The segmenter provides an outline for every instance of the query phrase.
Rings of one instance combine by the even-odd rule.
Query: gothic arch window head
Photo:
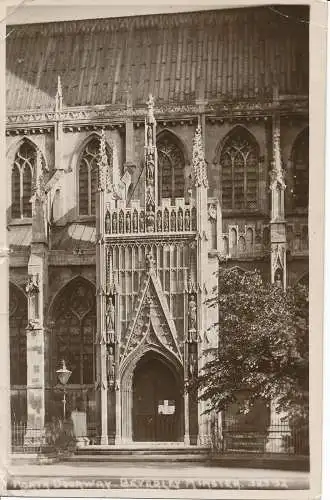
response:
[[[237,126],[227,135],[223,143],[220,156],[222,199],[222,208],[227,209],[249,210],[258,208],[258,180],[259,158],[259,150],[257,142],[250,132],[243,127]]]
[[[184,181],[184,172],[185,160],[182,146],[174,135],[167,131],[160,134],[157,140],[158,167],[159,175],[159,197],[172,199],[184,197],[185,182]]]
[[[95,290],[92,284],[82,278],[76,278],[67,284],[56,299],[53,309],[53,316],[55,321],[54,330],[55,337],[54,364],[56,367],[63,358],[68,367],[72,372],[69,383],[74,384],[91,384],[95,381],[94,344],[95,340],[96,322]]]
[[[12,218],[28,218],[32,217],[32,206],[30,201],[32,194],[32,186],[33,178],[35,173],[37,157],[37,148],[28,140],[24,140],[16,153],[12,168],[11,181],[11,197],[12,201],[11,208],[11,214]]]
[[[93,136],[84,148],[80,158],[78,169],[78,193],[79,215],[84,216],[91,216],[96,214],[96,195],[98,180],[98,164],[100,149],[100,138],[97,136]],[[112,165],[112,150],[107,146],[107,153],[109,166],[111,171]]]
[[[295,208],[308,208],[309,190],[309,130],[305,128],[298,136],[295,141],[292,152],[293,182],[292,190],[293,204]]]

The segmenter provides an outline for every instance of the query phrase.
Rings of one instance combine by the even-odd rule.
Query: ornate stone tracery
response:
[[[242,127],[237,126],[228,134],[224,141],[220,157],[221,174],[222,196],[222,207],[225,209],[245,209],[255,209],[258,205],[257,191],[258,181],[258,171],[259,155],[257,143],[253,137],[247,130]]]
[[[175,136],[167,131],[163,131],[157,138],[158,166],[159,172],[159,194],[160,198],[168,198],[172,199],[177,198],[183,198],[185,187],[184,174],[185,160],[183,152]]]
[[[84,149],[80,158],[79,164],[78,175],[79,207],[79,215],[95,215],[96,211],[96,192],[101,183],[104,184],[108,187],[111,180],[109,178],[113,165],[113,150],[105,146],[105,142],[98,136],[93,136]],[[99,180],[99,165],[102,165],[101,169],[100,182]],[[101,149],[102,142],[103,144]]]
[[[44,173],[46,166],[43,156],[38,147],[28,140],[23,140],[16,154],[12,169],[11,186],[12,195],[11,204],[11,214],[13,218],[32,217],[32,210],[31,197],[33,194],[42,198],[44,195],[44,186],[45,184]]]
[[[69,368],[72,372],[70,379],[70,383],[77,384],[84,384],[93,383],[95,379],[94,368],[95,364],[94,355],[94,348],[96,323],[95,292],[90,284],[85,280],[80,278],[76,278],[65,286],[53,305],[54,331],[55,336],[54,341],[53,366],[55,367],[61,359],[65,359]]]

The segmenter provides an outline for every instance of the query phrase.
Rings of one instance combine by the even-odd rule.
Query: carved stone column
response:
[[[100,144],[99,179],[99,184],[96,199],[96,237],[97,241],[96,250],[96,255],[97,313],[96,359],[97,373],[97,378],[96,385],[100,393],[99,402],[100,400],[101,440],[101,444],[108,444],[108,392],[107,369],[107,344],[106,346],[105,301],[106,271],[104,235],[105,227],[105,211],[104,192],[107,188],[109,184],[109,169],[107,157],[104,131],[103,129]]]
[[[47,291],[48,287],[48,242],[46,208],[46,200],[43,166],[44,162],[40,151],[38,149],[34,176],[32,201],[32,235],[28,268],[28,277],[26,285],[26,291],[28,298],[28,324],[26,329],[27,341],[27,430],[24,442],[29,445],[40,445],[44,438],[45,410],[45,348],[44,333],[45,321],[44,317]]]
[[[145,200],[146,222],[146,230],[152,233],[155,229],[155,216],[156,208],[158,205],[158,170],[157,159],[156,136],[156,121],[154,115],[154,101],[152,96],[150,95],[147,103],[148,107],[147,116],[145,120],[145,146],[144,150],[145,170]]]
[[[204,339],[205,321],[205,312],[206,286],[208,259],[208,240],[207,236],[208,220],[207,199],[208,183],[203,138],[200,123],[196,130],[193,143],[193,156],[192,161],[193,175],[196,194],[197,235],[196,263],[197,281],[197,345],[198,373],[202,368],[202,358],[203,346],[199,339]],[[207,418],[203,413],[205,404],[198,400],[199,426],[198,444],[205,445],[208,440],[207,422]]]
[[[26,286],[26,290],[28,297],[28,325],[26,329],[27,343],[27,430],[24,441],[26,445],[33,446],[38,446],[44,441],[45,408],[45,361],[44,332],[42,318],[42,295],[39,274],[30,274]]]
[[[272,199],[270,228],[271,246],[271,282],[282,288],[286,289],[286,284],[287,280],[286,273],[286,251],[287,249],[284,198],[286,186],[284,179],[284,173],[282,163],[280,141],[280,117],[274,114],[272,126],[273,158],[271,176],[271,182],[270,186]],[[270,425],[268,431],[268,440],[266,446],[267,451],[277,452],[281,452],[285,451],[285,438],[290,435],[290,429],[287,420],[283,414],[279,415],[276,411],[277,404],[276,398],[270,402]]]
[[[273,157],[270,186],[272,203],[271,210],[270,232],[271,242],[271,283],[277,283],[285,289],[286,287],[286,251],[287,247],[286,234],[286,226],[284,204],[284,195],[286,187],[284,180],[284,173],[282,165],[280,142],[280,117],[275,115],[273,117]]]
[[[106,250],[106,334],[107,356],[107,372],[108,388],[109,392],[108,396],[111,402],[110,410],[111,421],[115,420],[115,429],[113,429],[115,435],[114,439],[116,443],[121,441],[120,406],[120,391],[119,368],[120,331],[120,321],[119,296],[116,284],[113,276],[112,265],[109,249],[108,247]]]
[[[63,105],[62,86],[60,76],[58,76],[58,81],[57,92],[55,98],[55,117],[56,117],[54,134],[55,162],[55,166],[56,170],[60,170],[63,168],[62,163],[62,157],[63,151],[62,153],[63,135],[63,122],[61,118],[61,114],[63,110]]]

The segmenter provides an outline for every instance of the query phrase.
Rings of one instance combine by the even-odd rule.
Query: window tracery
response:
[[[295,142],[293,148],[292,160],[293,170],[293,190],[292,188],[293,203],[295,208],[308,208],[309,188],[309,133],[307,128],[302,133],[300,133]]]
[[[257,195],[258,179],[258,171],[259,155],[257,143],[248,131],[241,127],[237,127],[229,133],[226,139],[220,155],[222,198],[222,206],[226,209],[256,209],[258,205]]]
[[[79,210],[79,215],[86,216],[96,215],[96,195],[98,180],[98,162],[100,158],[100,141],[99,137],[93,137],[87,144],[84,149],[80,159],[78,172]],[[112,170],[112,150],[107,147],[107,154],[110,171]]]
[[[70,384],[92,384],[95,379],[94,372],[95,368],[94,359],[94,341],[96,326],[96,317],[95,294],[94,288],[84,280],[75,280],[66,286],[58,300],[55,316],[55,362],[59,363],[63,358],[72,372],[70,379]]]
[[[12,197],[11,214],[13,218],[17,218],[32,217],[32,207],[30,201],[32,194],[32,181],[36,166],[37,156],[36,148],[28,141],[24,140],[17,151],[12,169],[11,184],[11,193]]]
[[[169,135],[171,134],[164,133],[157,140],[158,167],[159,175],[159,192],[160,198],[168,198],[172,199],[177,198],[184,197],[184,164],[185,166],[184,156],[182,150],[178,145],[174,138]]]

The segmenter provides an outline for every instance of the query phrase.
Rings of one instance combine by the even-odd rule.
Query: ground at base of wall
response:
[[[198,464],[191,460],[187,460],[182,462],[183,467],[196,466],[211,468],[265,469],[283,471],[294,471],[309,472],[310,468],[309,456],[296,456],[280,454],[254,455],[248,454],[214,454],[209,458],[204,460]],[[87,466],[91,466],[99,464],[101,465],[106,463],[111,467],[113,463],[118,463],[118,456],[115,461],[101,456],[92,456],[61,455],[63,456],[33,454],[29,455],[25,454],[11,456],[11,464],[14,466],[31,465],[35,465],[70,464],[71,468],[82,465]],[[169,465],[175,464],[176,460],[170,459],[159,461],[158,466],[160,470],[165,469]],[[139,466],[138,462],[131,459],[121,461],[124,468],[127,464]],[[156,461],[140,460],[140,466],[148,466],[151,462],[154,466]]]

